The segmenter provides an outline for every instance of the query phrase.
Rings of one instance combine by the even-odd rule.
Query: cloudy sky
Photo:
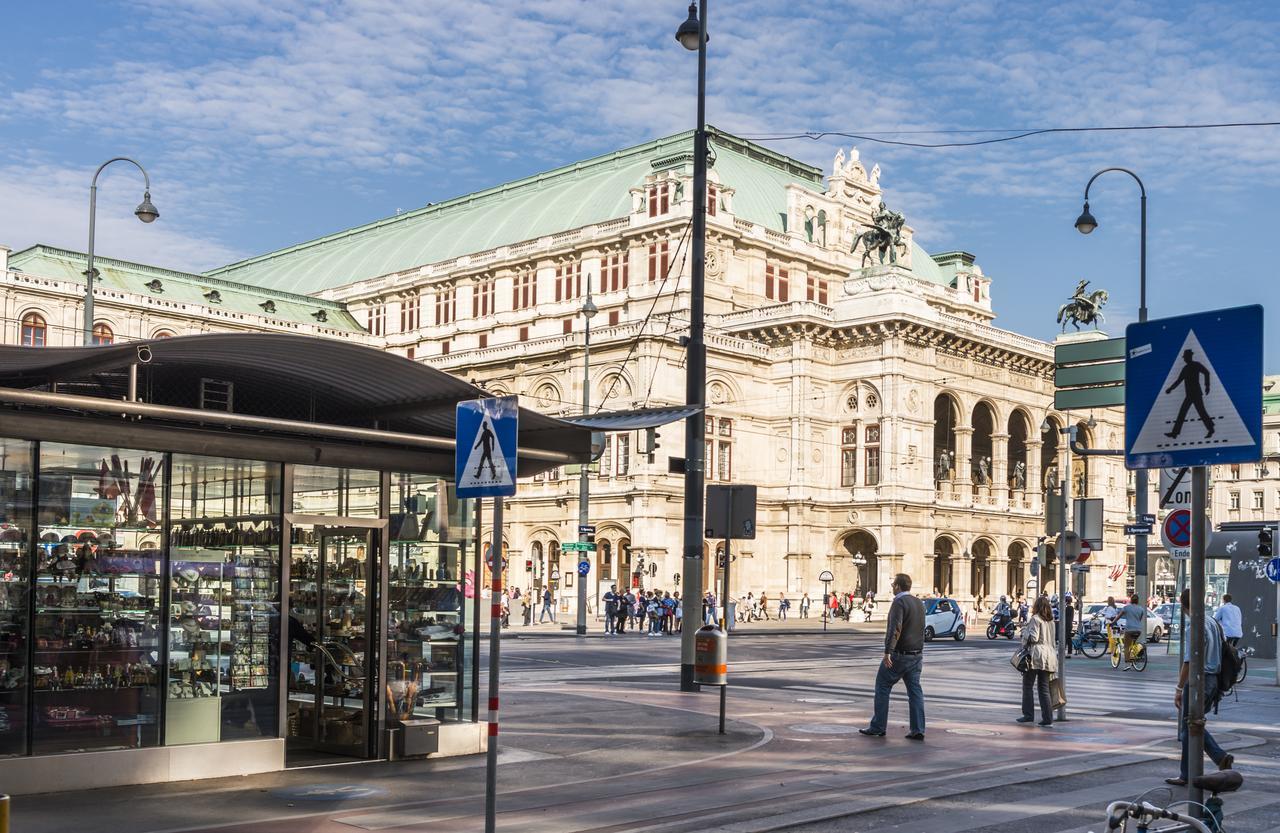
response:
[[[10,6],[0,75],[0,243],[19,249],[39,241],[83,250],[88,182],[97,163],[117,154],[135,155],[149,168],[162,221],[145,227],[129,214],[140,196],[136,172],[117,165],[103,183],[99,219],[100,252],[185,269],[206,268],[687,128],[693,122],[695,57],[675,44],[672,33],[687,12],[682,0],[490,0],[486,3],[298,0],[63,0]],[[998,134],[941,134],[934,131],[1280,120],[1280,7],[1271,2],[1033,3],[990,0],[729,0],[712,0],[708,116],[717,127],[749,137],[838,130],[914,142],[973,140]],[[999,325],[1051,338],[1056,307],[1082,276],[1112,291],[1108,323],[1117,330],[1137,316],[1138,204],[1135,184],[1115,173],[1098,180],[1091,202],[1102,227],[1087,239],[1072,229],[1086,179],[1101,166],[1132,166],[1150,191],[1149,303],[1154,317],[1251,302],[1279,310],[1274,247],[1280,179],[1280,127],[1227,130],[1055,135],[968,148],[919,149],[857,141],[864,162],[881,165],[890,205],[905,212],[927,250],[971,250],[992,279]],[[770,147],[827,168],[841,139],[769,141]],[[1268,371],[1280,372],[1280,326],[1268,333]]]

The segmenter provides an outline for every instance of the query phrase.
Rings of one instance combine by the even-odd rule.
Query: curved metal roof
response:
[[[487,397],[488,393],[441,371],[383,351],[335,340],[289,334],[255,333],[224,333],[186,336],[107,346],[39,348],[0,346],[0,387],[37,388],[57,383],[59,391],[119,399],[127,388],[129,367],[139,361],[139,349],[150,350],[151,361],[139,365],[138,384],[141,399],[148,403],[198,409],[201,379],[213,379],[234,384],[233,411],[239,414],[449,438],[455,435],[455,408],[458,402]],[[591,430],[521,408],[519,419],[520,448],[562,452],[588,459]]]

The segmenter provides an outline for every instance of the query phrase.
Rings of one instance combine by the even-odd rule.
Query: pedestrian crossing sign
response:
[[[518,439],[518,397],[510,396],[459,402],[456,411],[455,479],[457,497],[462,498],[512,496],[516,490]]]
[[[1126,468],[1132,469],[1251,462],[1261,459],[1263,320],[1262,306],[1253,305],[1131,324],[1126,328],[1125,401]]]

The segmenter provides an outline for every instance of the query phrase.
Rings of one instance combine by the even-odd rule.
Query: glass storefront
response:
[[[468,640],[475,627],[470,563],[475,554],[473,502],[456,500],[449,481],[425,475],[327,468],[130,449],[0,439],[0,756],[38,755],[281,737],[310,750],[370,758],[387,750],[379,731],[419,718],[466,722],[473,713]]]

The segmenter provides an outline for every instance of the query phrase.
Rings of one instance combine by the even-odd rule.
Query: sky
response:
[[[60,0],[7,7],[0,65],[0,243],[16,250],[38,242],[84,250],[88,185],[98,164],[115,155],[133,156],[148,169],[161,220],[146,227],[130,215],[142,192],[137,170],[114,164],[99,183],[98,253],[187,270],[205,269],[692,127],[697,63],[672,37],[687,12],[682,0],[490,0],[484,3],[388,0]],[[826,0],[710,0],[708,121],[746,137],[836,130],[914,142],[967,141],[999,135],[919,132],[1280,120],[1280,5],[1264,0],[1229,2],[1026,3],[989,0]],[[1101,176],[1090,194],[1099,229],[1087,238],[1073,229],[1086,181],[1099,168],[1125,165],[1139,174],[1148,189],[1148,303],[1152,318],[1251,303],[1280,309],[1273,244],[1280,193],[1280,127],[1229,130],[1069,133],[964,148],[920,149],[835,138],[767,141],[767,146],[828,170],[837,147],[856,144],[867,167],[879,163],[889,206],[904,212],[927,251],[969,250],[991,279],[997,326],[1052,339],[1056,311],[1081,277],[1110,292],[1105,329],[1117,335],[1138,316],[1138,186],[1122,173]],[[1265,370],[1280,374],[1280,327],[1269,327]]]

